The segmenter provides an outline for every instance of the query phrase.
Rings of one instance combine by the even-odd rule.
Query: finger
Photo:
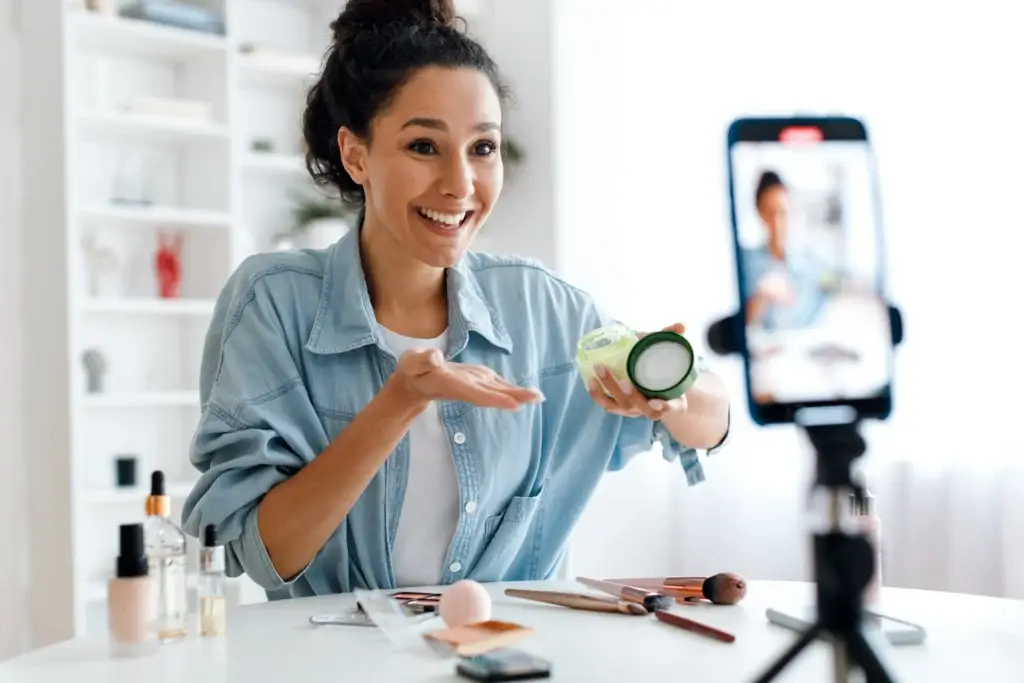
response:
[[[602,408],[608,412],[627,417],[636,417],[640,415],[638,411],[621,407],[611,398],[606,394],[600,382],[594,380],[588,388],[588,392],[594,401]]]
[[[512,410],[519,408],[523,402],[504,392],[494,390],[481,385],[467,385],[463,391],[458,392],[457,399],[480,407],[488,407]]]
[[[544,397],[542,393],[536,389],[513,384],[500,378],[496,378],[482,384],[486,387],[494,391],[508,395],[523,403],[531,403],[543,401]]]
[[[655,415],[656,411],[649,406],[647,400],[632,384],[628,379],[618,380],[612,376],[608,375],[601,381],[604,387],[621,410],[626,411],[634,415],[645,415],[649,417]]]
[[[685,395],[668,401],[660,399],[652,399],[647,402],[647,415],[653,419],[658,419],[662,416],[668,413],[685,412],[688,407],[688,403]]]

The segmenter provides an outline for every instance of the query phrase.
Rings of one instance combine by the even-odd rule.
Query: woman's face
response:
[[[501,106],[498,97],[487,76],[473,69],[428,67],[418,71],[397,93],[371,124],[370,144],[355,140],[343,129],[339,134],[339,145],[349,173],[362,185],[366,195],[366,229],[387,233],[373,238],[387,237],[416,260],[437,267],[447,267],[457,263],[490,213],[503,185],[503,166],[500,153]]]
[[[764,191],[757,205],[758,212],[766,227],[771,241],[776,244],[785,244],[788,230],[788,197],[785,187],[776,186]]]

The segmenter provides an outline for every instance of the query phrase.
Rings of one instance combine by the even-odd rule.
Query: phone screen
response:
[[[729,129],[728,158],[731,209],[741,308],[745,366],[751,415],[760,424],[798,421],[801,409],[845,408],[846,418],[886,418],[891,410],[892,330],[884,287],[884,252],[873,154],[864,125],[852,118],[738,119]]]

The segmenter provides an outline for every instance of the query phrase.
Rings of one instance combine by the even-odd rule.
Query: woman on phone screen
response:
[[[333,26],[334,38],[320,80],[309,92],[304,118],[307,165],[314,178],[360,209],[360,225],[328,249],[260,254],[248,258],[229,279],[215,307],[201,365],[201,415],[190,458],[202,475],[183,507],[184,529],[196,537],[211,522],[225,543],[229,575],[247,574],[274,599],[380,588],[440,585],[467,578],[483,581],[543,579],[555,574],[568,537],[600,477],[661,441],[665,458],[680,462],[691,485],[704,479],[696,453],[722,444],[728,430],[729,404],[720,380],[706,371],[684,397],[668,403],[643,401],[631,387],[605,382],[608,393],[583,386],[575,366],[575,345],[582,334],[608,323],[589,296],[534,262],[467,251],[502,191],[502,107],[507,93],[496,67],[482,47],[456,29],[451,0],[349,0]]]

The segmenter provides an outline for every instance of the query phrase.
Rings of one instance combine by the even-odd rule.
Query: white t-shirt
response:
[[[439,583],[450,544],[458,523],[460,493],[449,441],[440,419],[437,404],[432,403],[415,419],[409,431],[410,449],[408,478],[393,550],[393,568],[396,587],[431,586]],[[447,332],[434,339],[417,339],[403,336],[381,327],[386,345],[399,357],[407,350],[429,348],[435,348],[445,352],[447,348]]]

